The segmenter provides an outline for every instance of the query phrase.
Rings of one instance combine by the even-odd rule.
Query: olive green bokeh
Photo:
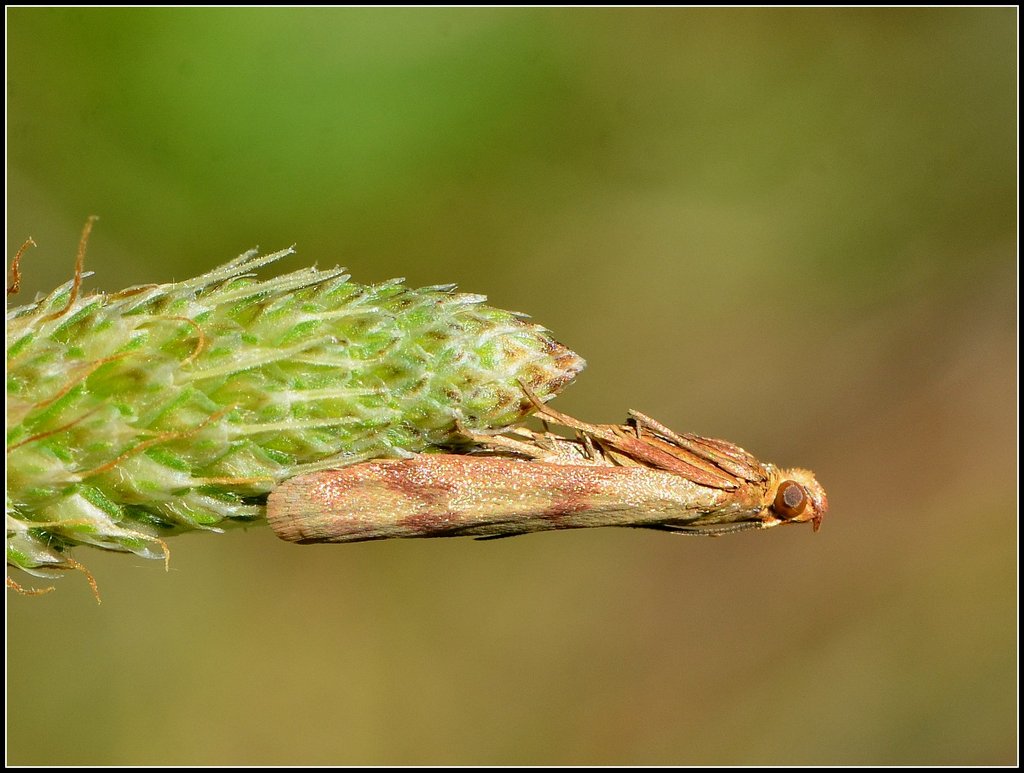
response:
[[[1015,553],[1016,9],[603,10],[27,9],[8,10],[8,255],[30,234],[40,245],[24,257],[26,299],[69,278],[79,231],[88,214],[100,214],[90,246],[88,289],[192,277],[251,247],[298,249],[283,269],[344,264],[361,283],[405,275],[412,287],[453,281],[500,307],[527,311],[590,364],[555,405],[588,421],[617,421],[633,406],[678,429],[732,439],[770,462],[811,467],[829,491],[831,510],[818,535],[796,528],[708,541],[615,530],[544,535],[487,543],[459,540],[295,548],[263,530],[175,538],[170,575],[153,562],[105,553],[90,561],[105,602],[96,608],[85,583],[66,577],[55,595],[8,599],[8,761],[15,764],[754,763],[1014,763],[1016,750]]]

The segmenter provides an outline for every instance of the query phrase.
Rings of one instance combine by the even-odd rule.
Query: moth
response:
[[[827,494],[809,470],[776,468],[728,441],[678,433],[634,410],[623,425],[588,424],[544,405],[524,387],[545,429],[539,432],[520,426],[493,436],[460,430],[473,443],[468,453],[426,453],[407,459],[379,459],[299,476],[283,482],[268,497],[267,520],[280,538],[297,543],[338,543],[395,538],[472,536],[489,539],[549,530],[611,526],[655,529],[682,534],[716,536],[739,531],[810,522],[816,532],[828,507]],[[552,423],[574,431],[572,438],[549,431]]]

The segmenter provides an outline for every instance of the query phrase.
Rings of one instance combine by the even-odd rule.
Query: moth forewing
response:
[[[537,531],[605,526],[643,526],[669,521],[682,524],[696,522],[729,505],[729,493],[704,486],[672,473],[640,467],[557,464],[498,457],[439,454],[425,454],[412,459],[369,461],[341,469],[317,472],[291,479],[280,485],[268,498],[268,520],[278,537],[299,543],[348,542],[393,538],[457,536],[509,536]]]

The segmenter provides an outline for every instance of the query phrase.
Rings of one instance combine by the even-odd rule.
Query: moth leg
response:
[[[676,433],[664,425],[650,417],[631,408],[628,412],[629,416],[633,421],[637,429],[637,435],[640,436],[640,429],[645,428],[663,436],[663,437],[676,443],[688,449],[691,444],[686,441]]]
[[[543,460],[550,456],[549,452],[535,445],[498,434],[490,435],[472,431],[462,426],[460,422],[456,422],[456,428],[459,433],[479,445],[499,449],[506,449],[535,460]]]
[[[546,418],[559,425],[604,439],[613,439],[615,434],[600,426],[581,421],[554,409],[542,402],[539,398],[525,382],[519,379],[519,383],[527,397],[535,407],[535,412],[542,421]]]
[[[483,442],[487,445],[503,449],[507,449],[533,460],[548,460],[551,456],[550,452],[537,446],[521,441],[516,440],[502,436],[495,436]]]
[[[537,433],[523,426],[514,426],[505,430],[504,430],[502,434],[513,435],[529,439],[533,439],[537,437]]]
[[[582,441],[584,452],[588,459],[593,459],[595,456],[595,450],[592,441],[588,435],[582,435]]]

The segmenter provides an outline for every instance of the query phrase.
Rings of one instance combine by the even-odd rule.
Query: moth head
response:
[[[770,502],[768,514],[780,523],[793,523],[812,522],[814,532],[819,529],[822,518],[828,508],[827,494],[810,471],[801,469],[778,470],[776,477],[772,477],[773,487],[769,490]]]

